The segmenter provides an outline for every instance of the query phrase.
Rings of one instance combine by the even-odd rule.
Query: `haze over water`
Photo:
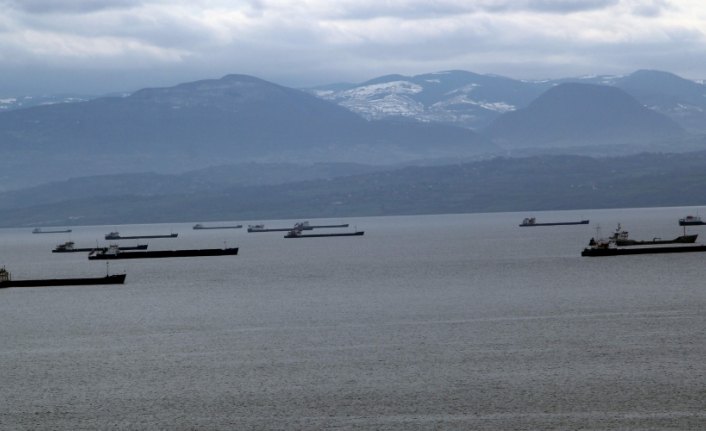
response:
[[[178,239],[146,240],[152,249],[240,246],[240,256],[119,261],[110,264],[110,272],[127,272],[126,285],[0,289],[0,429],[63,430],[119,428],[136,429],[361,429],[377,430],[467,429],[698,429],[706,427],[705,403],[706,253],[582,258],[580,254],[599,223],[605,236],[620,222],[635,239],[670,238],[682,234],[676,219],[697,211],[693,207],[532,213],[476,214],[348,219],[366,236],[291,240],[282,238],[283,232],[249,234],[242,230],[193,231],[190,224],[75,227],[71,235],[31,235],[31,229],[0,229],[0,261],[17,279],[103,275],[105,263],[87,261],[85,253],[51,254],[51,247],[70,238],[79,246],[90,246],[116,228],[122,234],[179,232]],[[517,227],[523,218],[532,215],[540,221],[592,220],[589,226]],[[706,242],[706,227],[689,229]],[[295,220],[265,222],[271,227],[291,225]]]

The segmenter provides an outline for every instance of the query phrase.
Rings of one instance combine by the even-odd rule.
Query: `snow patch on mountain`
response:
[[[512,103],[497,100],[490,101],[473,93],[482,86],[477,83],[469,83],[443,93],[433,89],[444,83],[443,76],[449,73],[442,72],[434,74],[440,78],[424,78],[415,82],[407,80],[399,80],[363,85],[341,91],[326,89],[315,90],[311,92],[321,98],[334,102],[354,112],[369,120],[377,120],[389,117],[399,117],[410,118],[423,122],[438,122],[476,129],[480,123],[486,124],[488,118],[517,109]]]
[[[381,95],[392,94],[416,94],[423,91],[423,87],[408,81],[393,81],[384,83],[368,85],[344,91],[340,95],[346,98],[373,98]]]
[[[466,94],[461,94],[456,96],[433,104],[430,108],[437,110],[458,110],[461,105],[471,105],[479,107],[486,110],[502,113],[513,111],[517,108],[513,105],[505,102],[490,102],[482,100],[480,101],[472,99]]]
[[[368,119],[379,119],[391,116],[414,117],[424,112],[424,105],[410,98],[399,94],[389,94],[381,97],[368,99],[351,99],[340,102],[340,105],[345,107]]]
[[[424,87],[408,81],[392,81],[382,83],[366,85],[339,92],[327,91],[319,91],[314,93],[319,97],[333,101],[370,120],[383,118],[391,116],[415,117],[424,112],[424,105],[408,96],[422,92]]]

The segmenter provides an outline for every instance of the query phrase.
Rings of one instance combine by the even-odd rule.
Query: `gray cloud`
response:
[[[329,11],[331,18],[346,19],[368,19],[386,17],[406,18],[410,19],[429,18],[480,13],[500,13],[526,11],[560,14],[602,9],[616,5],[621,0],[481,0],[471,1],[449,0],[423,1],[407,1],[401,0],[384,2],[365,0],[338,3],[339,7]]]
[[[706,49],[706,6],[699,0],[442,0],[311,0],[304,2],[297,0],[126,0],[88,1],[12,0],[0,19],[0,97],[15,94],[21,87],[25,93],[44,92],[53,86],[57,92],[73,91],[95,93],[136,89],[144,86],[171,85],[188,80],[217,77],[230,73],[248,73],[286,85],[303,86],[336,81],[361,81],[387,73],[413,74],[450,69],[500,74],[518,78],[538,78],[599,73],[628,73],[638,68],[665,69],[694,78],[706,78],[706,65],[698,53]]]
[[[671,7],[666,0],[643,0],[634,5],[632,10],[635,15],[647,17],[656,17],[660,15],[665,11],[672,8]]]
[[[602,9],[618,4],[620,0],[514,0],[488,0],[481,3],[481,8],[488,11],[500,12],[505,11],[515,11],[519,10],[549,13],[570,13]]]
[[[144,0],[7,0],[6,7],[25,12],[35,14],[63,14],[88,13],[105,10],[124,9],[132,8],[139,5],[144,4]]]

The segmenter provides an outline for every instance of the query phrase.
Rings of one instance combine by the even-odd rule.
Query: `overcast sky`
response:
[[[359,82],[388,73],[415,74],[454,69],[532,79],[598,74],[623,74],[644,68],[670,71],[691,79],[706,79],[706,0],[142,0],[0,0],[0,96],[69,93],[98,94],[159,86],[238,73],[249,74],[284,85],[298,87],[337,82]]]

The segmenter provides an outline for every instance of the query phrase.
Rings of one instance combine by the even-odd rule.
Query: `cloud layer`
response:
[[[706,78],[706,4],[698,0],[408,0],[238,0],[105,0],[0,0],[0,96],[12,93],[69,92],[90,93],[129,90],[151,85],[170,85],[187,80],[216,77],[230,73],[248,73],[286,85],[301,86],[341,81],[360,81],[386,73],[412,74],[448,69],[460,69],[525,78],[536,78],[601,73],[626,73],[642,68],[669,70],[690,78]]]

